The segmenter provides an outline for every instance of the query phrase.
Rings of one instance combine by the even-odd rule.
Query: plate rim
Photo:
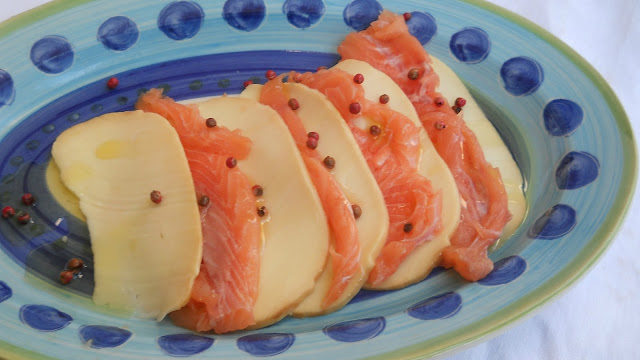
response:
[[[598,90],[609,107],[620,135],[624,158],[619,190],[611,207],[617,211],[610,212],[581,252],[560,272],[527,295],[517,300],[498,313],[487,318],[481,323],[472,323],[450,333],[396,350],[369,357],[369,359],[418,359],[427,356],[435,356],[472,343],[484,337],[498,335],[499,330],[506,330],[510,326],[531,316],[538,310],[574,285],[587,274],[611,245],[627,215],[637,186],[638,167],[637,144],[631,124],[622,104],[611,87],[601,74],[581,55],[560,39],[539,25],[524,17],[502,7],[484,0],[458,0],[472,6],[488,11],[537,36],[552,47],[573,64],[589,79]],[[54,0],[14,16],[0,23],[0,40],[9,37],[15,32],[61,12],[99,0]],[[20,359],[48,357],[0,340],[0,355]]]

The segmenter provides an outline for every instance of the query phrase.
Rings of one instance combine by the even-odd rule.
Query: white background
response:
[[[638,259],[640,255],[640,232],[636,223],[640,220],[640,196],[637,191],[626,220],[612,245],[594,268],[576,285],[545,306],[533,316],[523,321],[492,339],[484,339],[450,356],[446,359],[606,359],[640,359],[640,267]],[[640,73],[636,65],[640,63],[640,0],[617,0],[609,2],[598,0],[490,0],[496,4],[502,6],[531,20],[557,36],[578,52],[604,76],[621,100],[633,125],[636,139],[640,133],[640,103]],[[0,21],[46,2],[46,0],[0,0]]]

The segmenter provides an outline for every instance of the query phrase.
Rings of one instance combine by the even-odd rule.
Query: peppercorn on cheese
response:
[[[523,220],[526,210],[526,202],[524,196],[524,182],[520,171],[509,150],[494,127],[484,114],[472,96],[467,88],[453,70],[437,58],[432,57],[432,68],[443,79],[437,89],[450,103],[454,103],[456,98],[461,97],[467,100],[462,112],[466,124],[476,136],[486,159],[491,165],[499,169],[507,193],[509,213],[513,216],[504,228],[500,239],[506,239],[514,233]]]
[[[460,216],[460,199],[456,183],[447,165],[438,154],[422,126],[415,109],[410,101],[399,86],[385,74],[365,62],[356,60],[343,60],[334,67],[352,74],[362,74],[365,80],[362,84],[367,100],[378,102],[381,95],[386,94],[389,98],[388,107],[406,116],[420,128],[420,141],[422,153],[417,171],[431,181],[434,191],[442,192],[442,227],[440,232],[430,241],[424,243],[417,248],[407,257],[394,274],[380,284],[371,288],[378,290],[398,289],[421,280],[426,277],[439,262],[442,249],[450,244],[450,237],[457,227]],[[359,120],[363,129],[375,124],[375,120],[362,117]]]
[[[327,307],[323,307],[323,301],[331,285],[333,270],[330,256],[326,266],[313,291],[293,312],[293,316],[315,316],[332,312],[344,306],[360,289],[366,280],[387,237],[389,218],[382,194],[348,126],[331,102],[321,93],[302,84],[288,83],[282,84],[289,97],[297,100],[300,106],[296,113],[305,129],[319,133],[321,138],[316,149],[322,158],[329,156],[335,159],[335,167],[330,171],[351,204],[359,205],[363,212],[356,222],[360,246],[359,271],[351,280],[339,298]],[[258,100],[260,97],[261,85],[251,85],[240,95]]]
[[[217,123],[231,130],[240,130],[242,135],[249,137],[252,141],[252,151],[246,159],[238,160],[237,165],[243,173],[264,189],[261,205],[266,207],[266,214],[262,223],[263,242],[261,252],[258,293],[253,310],[255,324],[251,328],[263,327],[279,320],[290,313],[313,289],[317,278],[325,266],[329,244],[329,232],[327,220],[304,163],[286,126],[276,111],[251,99],[223,96],[198,104],[202,117],[216,119]]]
[[[87,219],[94,259],[95,287],[93,297],[94,303],[132,312],[135,316],[161,319],[168,313],[181,307],[188,301],[194,280],[199,271],[202,251],[202,238],[199,214],[193,182],[185,155],[176,132],[164,118],[155,114],[136,111],[106,114],[75,126],[62,133],[53,145],[52,154],[63,182],[79,199],[80,209]],[[151,201],[150,194],[155,190],[160,192],[162,199],[158,204]]]

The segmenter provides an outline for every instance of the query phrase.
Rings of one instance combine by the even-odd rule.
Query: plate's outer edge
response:
[[[50,360],[57,360],[43,355],[38,353],[32,352],[28,350],[14,346],[14,345],[7,343],[3,341],[0,341],[0,359],[25,360],[29,359]]]
[[[0,38],[3,38],[11,34],[17,30],[28,26],[50,16],[74,7],[87,3],[95,1],[96,0],[55,0],[14,16],[0,24]]]
[[[583,276],[595,263],[609,246],[622,223],[629,208],[636,184],[638,163],[636,144],[630,123],[622,105],[611,88],[602,76],[581,56],[562,41],[541,27],[523,17],[496,5],[482,0],[461,0],[464,2],[491,12],[523,28],[536,35],[552,46],[572,62],[590,79],[600,92],[612,111],[624,143],[620,145],[624,150],[624,168],[619,191],[613,205],[619,211],[608,216],[602,224],[593,239],[573,261],[565,268],[570,269],[550,279],[528,296],[515,302],[500,313],[488,318],[482,325],[474,324],[456,331],[454,335],[445,336],[409,346],[403,349],[371,357],[373,359],[418,359],[430,355],[437,355],[461,345],[470,343],[529,315],[534,311],[554,298]],[[17,30],[33,24],[40,20],[64,11],[97,0],[56,0],[13,17],[0,24],[0,38],[7,37]],[[25,349],[18,348],[0,341],[0,355],[19,359],[28,358],[42,358],[41,355],[32,353]]]
[[[429,355],[438,355],[462,345],[471,343],[508,326],[531,315],[535,311],[555,298],[584,276],[595,264],[611,244],[628,212],[636,187],[638,171],[637,145],[630,122],[621,103],[610,86],[600,73],[579,54],[564,42],[540,26],[519,15],[485,0],[461,0],[469,4],[487,10],[504,18],[536,35],[552,46],[578,67],[596,86],[609,106],[614,116],[623,142],[622,147],[625,151],[624,166],[620,188],[613,205],[618,211],[608,216],[583,251],[565,268],[570,269],[550,279],[528,296],[517,301],[493,316],[487,318],[483,324],[473,324],[445,336],[409,346],[403,349],[371,357],[367,359],[421,359]],[[438,342],[438,349],[429,347]]]

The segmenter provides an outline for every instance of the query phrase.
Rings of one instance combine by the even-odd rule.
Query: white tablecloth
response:
[[[637,258],[640,253],[640,232],[636,223],[640,218],[640,195],[636,192],[631,209],[613,244],[595,267],[575,286],[544,307],[534,316],[525,320],[492,339],[472,344],[466,349],[446,358],[450,359],[532,359],[639,359],[640,354],[640,266]],[[640,70],[636,72],[640,51],[640,2],[636,0],[616,0],[612,2],[593,0],[492,0],[490,1],[524,16],[543,27],[561,39],[583,56],[605,77],[625,106],[637,138],[640,133],[640,111],[635,106],[640,97]],[[0,21],[44,3],[48,0],[2,0],[0,6]]]

